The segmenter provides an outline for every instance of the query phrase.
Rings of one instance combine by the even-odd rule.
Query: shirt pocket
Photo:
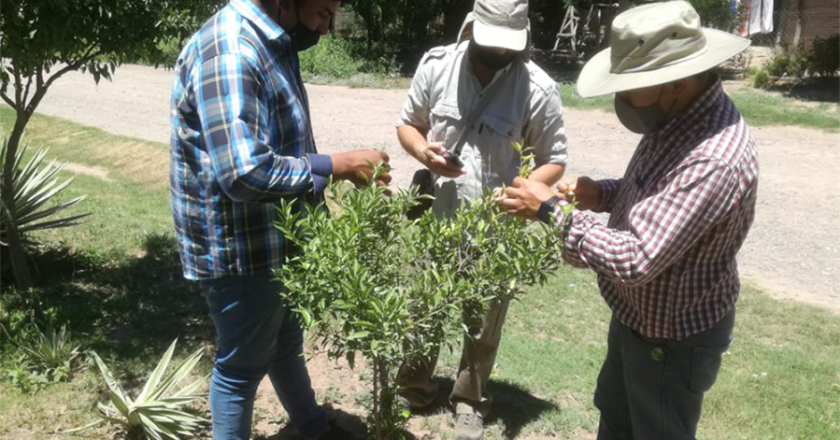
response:
[[[445,149],[450,150],[454,147],[458,140],[461,130],[465,127],[462,127],[462,115],[459,108],[455,105],[441,102],[437,104],[432,108],[430,121],[431,129],[429,136],[429,142],[441,143]]]
[[[483,115],[479,123],[475,148],[476,147],[482,159],[482,168],[487,184],[495,187],[504,184],[509,184],[517,176],[521,163],[520,157],[513,147],[512,143],[521,140],[521,132],[518,125],[508,119],[492,115]]]

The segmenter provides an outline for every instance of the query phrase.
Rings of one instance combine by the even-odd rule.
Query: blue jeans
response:
[[[209,312],[217,331],[217,353],[210,386],[210,404],[214,440],[246,440],[250,438],[253,408],[257,389],[264,376],[268,374],[278,397],[300,435],[306,438],[317,438],[329,430],[327,416],[321,407],[317,404],[303,356],[303,333],[297,319],[279,295],[282,286],[270,281],[268,277],[241,276],[201,282],[200,286],[209,308]]]
[[[704,395],[715,383],[723,354],[731,344],[735,315],[734,309],[711,328],[680,341],[643,337],[613,317],[609,331],[607,356],[599,376],[594,401],[601,414],[597,440],[695,440]]]

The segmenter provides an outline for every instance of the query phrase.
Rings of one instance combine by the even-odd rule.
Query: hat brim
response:
[[[489,25],[476,18],[473,25],[473,36],[476,43],[482,46],[502,48],[515,51],[522,51],[526,48],[528,41],[528,28],[518,30],[499,26]]]
[[[694,75],[715,67],[749,47],[751,41],[718,30],[704,28],[703,31],[707,41],[707,48],[705,53],[694,58],[650,71],[617,74],[611,72],[611,52],[609,48],[600,52],[587,63],[582,70],[577,82],[578,93],[585,98],[600,96],[664,84]]]

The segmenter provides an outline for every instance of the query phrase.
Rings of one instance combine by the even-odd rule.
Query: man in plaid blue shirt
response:
[[[311,124],[308,100],[299,71],[298,52],[314,45],[328,29],[330,20],[340,5],[340,0],[233,0],[205,23],[187,44],[177,61],[171,106],[171,202],[185,278],[199,282],[218,335],[218,350],[209,393],[214,439],[249,439],[256,388],[267,373],[296,430],[305,438],[351,438],[340,428],[329,424],[323,410],[317,405],[303,357],[303,334],[297,321],[279,295],[280,286],[271,283],[272,270],[282,266],[290,246],[273,224],[279,200],[319,201],[329,176],[361,183],[372,175],[370,163],[389,163],[386,154],[368,149],[331,155],[317,154]],[[391,176],[383,175],[379,184],[386,185]]]

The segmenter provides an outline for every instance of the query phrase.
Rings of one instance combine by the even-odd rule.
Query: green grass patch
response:
[[[177,361],[200,345],[210,345],[214,338],[212,327],[206,317],[206,306],[195,285],[183,280],[173,228],[168,198],[168,146],[114,135],[56,118],[34,115],[25,137],[31,155],[40,147],[50,147],[48,158],[69,165],[59,176],[63,178],[75,177],[74,183],[60,196],[65,200],[85,193],[89,198],[72,208],[70,214],[91,213],[82,225],[36,234],[45,246],[31,251],[30,266],[36,286],[23,292],[4,282],[0,296],[0,322],[16,337],[24,324],[34,318],[42,327],[67,323],[83,350],[95,349],[128,384],[142,381],[174,338],[180,338]],[[20,352],[4,336],[0,351],[0,395],[4,396],[0,416],[0,438],[11,437],[29,439],[56,438],[55,429],[83,426],[95,419],[96,401],[104,397],[98,371],[83,364],[70,383],[54,385],[33,395],[24,394],[11,387],[6,376]],[[14,122],[14,114],[8,107],[0,106],[0,123],[7,134]],[[95,438],[107,438],[107,428],[87,432]],[[207,351],[201,371],[209,371],[212,353]]]
[[[707,395],[698,435],[699,439],[832,439],[840,428],[840,319],[827,310],[796,303],[776,301],[752,286],[744,286],[738,305],[734,341],[724,359],[717,383]],[[594,277],[588,272],[564,268],[545,288],[534,289],[511,306],[490,389],[496,402],[487,439],[504,439],[512,432],[535,436],[557,434],[562,438],[583,438],[597,430],[598,412],[591,401],[597,378],[605,354],[610,312],[599,295]],[[442,356],[439,374],[448,377],[456,371],[460,352]]]
[[[343,86],[353,88],[378,89],[409,89],[412,79],[406,77],[372,73],[355,73],[346,77],[340,77],[308,73],[303,73],[303,79],[307,84],[338,86]]]
[[[579,95],[575,83],[561,82],[559,84],[563,105],[569,108],[589,110],[600,110],[609,112],[613,112],[614,106],[613,102],[614,100],[613,95],[602,96],[591,98],[584,98]]]
[[[823,103],[816,105],[807,105],[792,99],[758,91],[741,91],[731,94],[733,101],[748,123],[757,126],[768,126],[772,125],[781,126],[787,125],[818,129],[831,132],[840,132],[840,113],[837,106]]]
[[[837,105],[825,104],[811,104],[759,91],[748,91],[734,91],[730,96],[748,124],[755,126],[796,126],[834,132],[840,131],[840,112]],[[578,94],[574,83],[559,83],[564,106],[575,109],[613,111],[613,95],[590,98],[583,98]]]
[[[117,136],[55,118],[35,116],[26,135],[31,147],[50,146],[50,157],[100,172],[79,175],[66,197],[87,193],[89,198],[76,209],[93,214],[84,225],[41,235],[47,246],[33,254],[39,285],[25,293],[4,285],[0,299],[6,324],[10,314],[32,310],[40,322],[68,323],[84,349],[95,349],[129,385],[140,383],[174,337],[180,337],[179,356],[200,345],[212,346],[214,333],[206,315],[206,308],[194,285],[183,281],[171,222],[168,198],[168,147]],[[699,434],[700,439],[833,439],[840,427],[840,318],[823,309],[774,300],[753,287],[745,286],[739,303],[734,342],[725,358],[718,382],[708,395]],[[533,289],[511,305],[495,371],[488,389],[496,398],[486,438],[494,440],[524,437],[594,438],[599,414],[591,402],[596,379],[605,354],[609,312],[597,290],[593,274],[564,267],[545,287]],[[55,429],[84,425],[95,417],[95,401],[104,399],[103,388],[95,371],[88,367],[69,382],[52,386],[33,395],[13,390],[4,376],[0,381],[3,404],[0,413],[0,437],[32,439],[56,438]],[[436,414],[418,417],[415,425],[439,438],[451,438],[450,414],[441,406]],[[443,406],[450,389],[460,353],[443,353],[438,370]],[[340,387],[326,391],[329,400],[352,406],[358,397]],[[16,354],[13,345],[0,346],[0,369],[9,368]],[[8,108],[0,107],[1,124],[7,131],[14,120]],[[107,438],[108,430],[101,428],[88,433],[95,438]],[[210,353],[197,371],[210,371]]]

